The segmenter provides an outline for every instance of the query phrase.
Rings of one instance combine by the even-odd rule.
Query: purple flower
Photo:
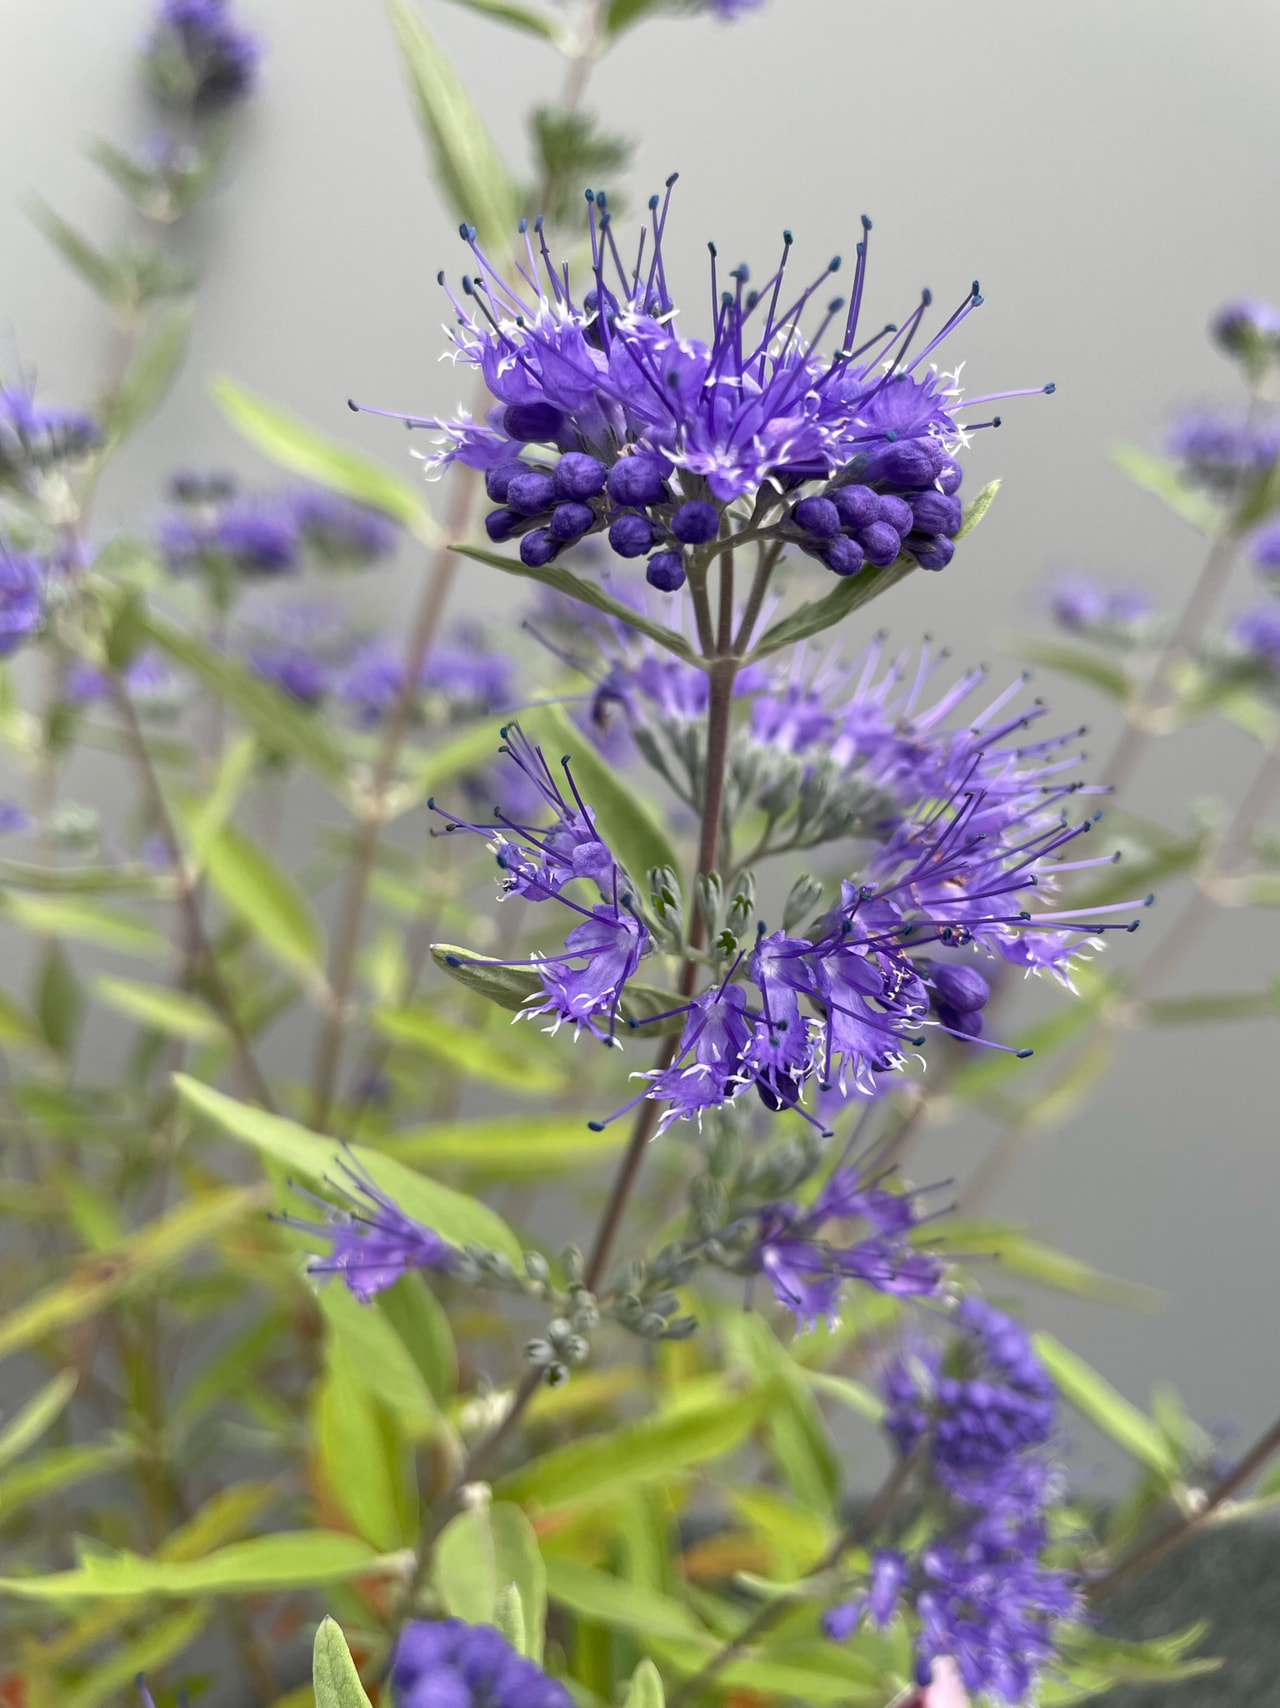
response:
[[[336,677],[333,685],[336,696],[351,707],[359,723],[365,727],[372,727],[385,715],[400,694],[405,676],[403,650],[383,640],[374,639],[359,646]]]
[[[37,406],[30,387],[0,387],[0,488],[28,495],[37,495],[41,481],[56,470],[82,462],[102,444],[103,434],[97,423],[87,413]]]
[[[1240,299],[1226,304],[1216,313],[1211,323],[1211,333],[1215,341],[1227,352],[1243,359],[1247,366],[1261,368],[1280,355],[1280,310],[1262,299]]]
[[[1280,604],[1269,602],[1252,608],[1236,617],[1231,626],[1231,634],[1237,645],[1257,663],[1276,673],[1280,673]]]
[[[1059,579],[1050,593],[1050,608],[1055,621],[1074,634],[1097,629],[1121,629],[1144,622],[1153,614],[1151,600],[1139,590],[1104,588],[1084,577],[1072,576]]]
[[[362,567],[388,557],[395,551],[400,536],[397,526],[381,512],[321,487],[310,487],[291,495],[287,503],[304,543],[325,565],[336,568]]]
[[[758,9],[763,4],[763,0],[708,0],[708,7],[711,13],[722,22],[732,22],[737,21]]]
[[[982,300],[975,286],[938,332],[915,349],[929,295],[897,326],[859,335],[870,223],[864,220],[849,300],[834,298],[808,335],[800,330],[811,304],[841,269],[838,257],[798,293],[786,279],[793,239],[787,232],[779,265],[755,290],[743,265],[721,278],[713,247],[712,290],[715,319],[709,340],[682,333],[669,287],[665,242],[672,179],[666,200],[654,196],[636,260],[623,261],[604,194],[588,192],[593,280],[580,299],[547,248],[541,222],[523,233],[526,251],[511,280],[500,277],[464,226],[478,271],[454,297],[456,359],[479,370],[494,402],[485,419],[408,419],[442,434],[436,468],[458,459],[485,472],[487,494],[497,506],[485,524],[495,541],[523,535],[521,556],[537,568],[588,533],[605,531],[620,557],[649,556],[649,580],[669,592],[683,583],[686,555],[712,550],[726,504],[759,501],[757,522],[849,575],[865,561],[886,566],[906,550],[925,568],[943,568],[960,525],[960,468],[951,453],[979,423],[960,420],[958,386],[929,363],[938,346]],[[840,494],[854,481],[858,496],[841,510]],[[828,334],[836,348],[820,353]]]
[[[489,650],[479,629],[464,629],[454,642],[433,647],[424,662],[419,680],[423,688],[444,696],[452,705],[476,711],[494,711],[510,705],[514,695],[514,663],[508,654]]]
[[[21,807],[16,802],[0,798],[0,835],[23,833],[35,828],[36,821]]]
[[[564,1686],[544,1673],[534,1662],[520,1655],[495,1628],[449,1619],[410,1622],[401,1633],[391,1665],[391,1683],[397,1708],[573,1708],[572,1699]]]
[[[1249,545],[1251,559],[1257,569],[1268,580],[1280,579],[1280,517],[1265,524],[1252,535]]]
[[[44,619],[46,570],[42,560],[32,554],[17,552],[0,540],[0,658],[9,656],[40,627]]]
[[[1202,407],[1188,411],[1171,429],[1165,442],[1170,453],[1183,462],[1185,478],[1222,496],[1230,496],[1244,478],[1267,471],[1280,457],[1280,419],[1265,417],[1257,420],[1238,414]]]
[[[279,575],[297,568],[300,542],[296,520],[287,508],[272,500],[232,500],[220,508],[199,505],[190,511],[166,515],[158,528],[157,542],[171,572],[180,575],[202,571],[211,572],[224,565],[247,578]]]
[[[406,1214],[376,1182],[349,1151],[338,1165],[342,1178],[329,1183],[344,1201],[340,1208],[314,1197],[324,1214],[324,1222],[311,1222],[288,1215],[278,1218],[286,1225],[331,1241],[329,1253],[309,1259],[307,1273],[324,1278],[338,1274],[355,1298],[366,1304],[412,1269],[427,1269],[450,1273],[462,1266],[462,1254],[428,1227]]]
[[[143,51],[146,69],[156,94],[164,101],[205,113],[227,108],[251,94],[262,50],[252,35],[232,21],[228,0],[162,0],[154,16],[153,31]]]
[[[153,651],[145,650],[134,658],[123,672],[124,682],[131,696],[144,705],[161,705],[175,700],[179,690],[178,678],[163,659]],[[64,685],[65,697],[70,704],[82,706],[110,699],[110,687],[106,674],[82,660],[73,660],[68,668]]]
[[[278,645],[259,645],[250,649],[247,661],[252,672],[301,704],[310,707],[318,705],[332,685],[333,669],[325,660],[301,648]]]

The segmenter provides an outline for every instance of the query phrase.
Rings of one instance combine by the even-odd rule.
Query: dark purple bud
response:
[[[665,478],[671,467],[665,460],[648,452],[621,458],[608,473],[607,482],[609,495],[618,505],[640,507],[659,502],[665,494]]]
[[[865,557],[862,547],[852,540],[844,537],[838,537],[827,545],[821,553],[823,562],[836,574],[846,576],[857,574],[863,566]]]
[[[899,554],[901,543],[900,536],[890,523],[876,521],[857,531],[856,537],[864,552],[866,559],[876,567],[887,567],[893,563]]]
[[[508,459],[488,470],[485,475],[485,491],[491,502],[504,505],[507,501],[509,484],[512,478],[529,471],[527,465],[515,459]]]
[[[879,521],[888,523],[901,535],[908,533],[914,525],[914,518],[911,506],[904,498],[887,494],[881,496]]]
[[[920,533],[954,535],[961,525],[962,507],[957,497],[944,494],[936,489],[929,489],[913,496],[910,507],[914,514],[913,529]]]
[[[520,547],[520,555],[523,562],[530,567],[541,567],[551,562],[557,554],[560,544],[547,529],[533,529],[523,537]]]
[[[981,1035],[983,1030],[983,1017],[980,1010],[959,1011],[945,1004],[938,1004],[935,1008],[937,1018],[944,1027],[967,1038],[975,1038]]]
[[[572,501],[557,505],[553,512],[549,531],[556,540],[566,542],[579,538],[595,524],[595,514],[589,505]]]
[[[880,498],[870,487],[855,484],[842,487],[832,494],[831,500],[837,511],[844,526],[854,530],[862,528],[879,519],[880,511]]]
[[[553,405],[544,401],[508,405],[503,418],[504,429],[512,439],[523,442],[540,442],[556,440],[564,421],[563,413]]]
[[[602,462],[587,453],[571,452],[561,458],[553,471],[552,477],[557,497],[581,501],[597,496],[605,489],[606,470]]]
[[[505,507],[491,511],[485,516],[484,523],[487,534],[491,541],[499,543],[512,537],[523,526],[525,518],[517,512]]]
[[[945,535],[925,535],[911,534],[903,544],[923,569],[937,571],[945,569],[954,558],[955,548],[954,542]]]
[[[940,1002],[955,1011],[965,1013],[983,1008],[990,998],[990,987],[986,979],[973,967],[965,964],[935,963],[931,970],[933,987]]]
[[[675,592],[685,584],[686,575],[681,554],[673,551],[655,553],[649,560],[646,572],[646,579],[650,585],[664,592]]]
[[[821,539],[831,539],[840,533],[843,523],[839,509],[832,499],[820,496],[810,496],[803,499],[794,507],[793,518],[797,525],[807,533]]]
[[[551,477],[543,471],[528,471],[512,476],[507,487],[506,501],[509,507],[527,516],[539,514],[552,506],[555,494]]]
[[[895,442],[877,451],[873,456],[869,476],[896,489],[922,488],[932,484],[937,477],[945,460],[945,454],[937,441],[929,437]]]
[[[620,515],[611,525],[608,534],[609,542],[615,553],[624,558],[635,558],[645,555],[654,544],[654,531],[647,517],[634,513]]]
[[[719,515],[714,505],[701,499],[684,503],[672,516],[671,527],[676,538],[687,544],[699,546],[715,539],[719,531]]]
[[[960,465],[949,459],[944,462],[937,478],[937,485],[943,494],[949,496],[955,494],[959,489],[963,480],[963,471]]]

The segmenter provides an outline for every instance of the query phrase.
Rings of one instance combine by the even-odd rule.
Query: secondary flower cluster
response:
[[[919,1623],[915,1643],[919,1682],[928,1683],[935,1661],[951,1656],[966,1687],[1014,1705],[1030,1698],[1042,1669],[1054,1660],[1056,1626],[1080,1612],[1080,1595],[1071,1574],[1046,1566],[1047,1510],[1059,1491],[1059,1478],[1047,1451],[1055,1426],[1055,1389],[1020,1323],[973,1296],[962,1302],[955,1319],[962,1338],[948,1361],[934,1345],[916,1346],[891,1364],[885,1375],[886,1427],[900,1455],[922,1454],[931,1494],[932,1535],[914,1552],[880,1548],[872,1556],[868,1585],[857,1596],[829,1610],[824,1620],[829,1636],[843,1640],[865,1620],[886,1627],[903,1606],[915,1611]]]
[[[864,219],[850,296],[829,299],[811,336],[801,331],[808,308],[842,266],[838,257],[794,295],[786,283],[793,238],[785,232],[781,262],[759,288],[750,288],[747,266],[734,267],[722,284],[712,244],[710,340],[680,335],[664,246],[672,179],[665,200],[655,196],[633,260],[623,260],[604,194],[588,192],[593,281],[580,298],[547,246],[541,223],[521,226],[522,253],[504,278],[463,226],[478,269],[453,296],[455,358],[479,372],[494,402],[485,420],[406,417],[410,425],[436,428],[443,437],[434,467],[459,460],[483,472],[494,508],[485,523],[494,541],[521,536],[521,556],[531,568],[547,564],[565,547],[601,531],[621,558],[648,558],[647,579],[662,591],[680,588],[690,567],[728,537],[793,543],[842,575],[892,563],[904,551],[925,568],[945,568],[961,523],[959,465],[952,454],[976,423],[959,420],[959,387],[929,362],[935,350],[981,301],[976,284],[941,328],[912,354],[930,298],[928,291],[906,319],[859,341],[870,222]],[[819,347],[833,327],[836,347],[828,356]]]
[[[33,554],[16,550],[0,539],[0,658],[9,656],[42,626],[45,612],[45,590],[48,571],[44,561]]]
[[[497,1629],[486,1625],[471,1625],[453,1617],[439,1620],[410,1622],[401,1634],[391,1666],[391,1685],[398,1708],[572,1708],[572,1699],[565,1687],[516,1651]]]
[[[38,405],[29,386],[0,387],[0,490],[30,498],[41,498],[50,479],[72,472],[102,445],[103,433],[97,422],[86,413]]]
[[[224,110],[252,93],[262,49],[252,34],[235,23],[228,0],[162,0],[154,16],[153,29],[144,50],[144,64],[153,90],[163,102],[201,114]]]
[[[307,553],[325,568],[356,569],[386,558],[395,550],[400,535],[395,525],[381,513],[321,488],[311,486],[297,491],[241,496],[233,476],[195,473],[176,474],[169,487],[178,507],[162,517],[156,541],[170,571],[180,575],[226,571],[248,579],[279,576],[298,569]]]

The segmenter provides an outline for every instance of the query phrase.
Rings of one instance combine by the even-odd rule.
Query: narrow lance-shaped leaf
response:
[[[103,975],[95,983],[96,994],[103,1002],[141,1024],[163,1034],[196,1043],[216,1043],[225,1039],[225,1029],[221,1021],[197,998],[175,989],[147,985]]]
[[[520,1012],[531,997],[540,994],[544,988],[535,968],[508,966],[454,945],[433,943],[431,950],[433,961],[447,976],[502,1008],[512,1012]],[[623,1021],[641,1024],[680,1006],[681,998],[671,991],[630,981],[625,988],[620,1010]],[[679,1031],[683,1024],[683,1015],[644,1025],[644,1035],[656,1036]]]
[[[440,543],[440,532],[418,491],[408,480],[348,447],[328,438],[284,409],[225,376],[214,382],[213,396],[232,425],[267,458],[292,471],[392,517],[421,542],[432,547]]]
[[[1036,1349],[1064,1398],[1134,1457],[1170,1478],[1178,1474],[1177,1457],[1162,1433],[1147,1415],[1120,1394],[1092,1367],[1046,1332],[1042,1331],[1034,1335]]]
[[[1084,646],[1038,638],[1020,639],[1014,649],[1016,655],[1031,663],[1055,670],[1089,684],[1123,704],[1130,696],[1130,682],[1125,670],[1119,665]]]
[[[513,4],[511,0],[453,0],[454,4],[551,42],[562,40],[562,32],[555,20],[531,7]]]
[[[323,958],[320,926],[308,899],[295,882],[260,845],[249,839],[236,825],[227,822],[205,850],[205,868],[214,887],[225,902],[249,925],[262,945],[292,971],[300,972],[319,983],[323,978]]]
[[[5,1466],[27,1450],[52,1424],[66,1407],[78,1384],[78,1377],[74,1371],[66,1370],[58,1373],[7,1421],[0,1433],[0,1467]]]
[[[519,1506],[500,1501],[486,1508],[472,1508],[451,1521],[438,1542],[432,1582],[449,1613],[472,1623],[491,1623],[506,1586],[513,1584],[518,1592],[528,1655],[541,1662],[547,1598],[547,1574],[533,1527]]]
[[[388,0],[388,10],[410,81],[420,127],[427,142],[437,180],[457,219],[475,226],[484,242],[500,247],[503,254],[514,237],[520,203],[510,175],[480,113],[455,70],[424,23],[412,0]]]
[[[148,1623],[147,1629],[108,1658],[94,1666],[71,1686],[60,1689],[57,1697],[59,1708],[97,1708],[131,1687],[139,1676],[157,1671],[185,1652],[205,1630],[214,1616],[214,1609],[206,1604],[180,1610]]]
[[[313,1651],[313,1684],[316,1708],[370,1708],[370,1704],[341,1629],[332,1617],[326,1617],[317,1629]]]
[[[882,569],[864,569],[857,575],[839,579],[832,591],[818,600],[804,603],[765,632],[750,654],[752,660],[761,659],[812,635],[825,631],[893,587],[917,567],[913,559],[900,557],[894,564]]]
[[[661,1676],[651,1660],[647,1658],[640,1663],[632,1677],[623,1708],[665,1708],[665,1695]]]
[[[156,327],[144,341],[112,398],[106,421],[107,429],[114,439],[126,438],[145,422],[161,404],[171,388],[185,357],[190,337],[193,309],[191,302],[178,302],[165,309]]]
[[[120,301],[126,289],[126,282],[116,264],[95,247],[39,197],[30,197],[27,203],[27,212],[42,233],[80,277],[105,301],[114,304]]]
[[[505,1089],[532,1094],[549,1094],[562,1089],[566,1082],[565,1068],[539,1035],[511,1031],[485,1032],[446,1019],[424,1003],[376,1011],[372,1019],[379,1030],[397,1045],[423,1053],[472,1078]]]
[[[1174,513],[1202,533],[1212,534],[1220,522],[1220,510],[1211,499],[1184,481],[1176,464],[1169,459],[1135,446],[1122,445],[1112,448],[1111,461],[1140,488],[1161,499]]]

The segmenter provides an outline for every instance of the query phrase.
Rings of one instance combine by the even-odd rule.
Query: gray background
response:
[[[916,577],[873,617],[906,644],[932,631],[966,660],[992,657],[1003,637],[1038,620],[1037,590],[1048,570],[1070,564],[1136,580],[1163,598],[1180,599],[1196,572],[1196,540],[1108,467],[1108,443],[1152,437],[1177,404],[1232,391],[1232,376],[1203,336],[1207,315],[1224,296],[1253,292],[1279,299],[1280,11],[1272,0],[1074,0],[1066,6],[983,0],[961,7],[838,0],[778,0],[737,28],[671,20],[647,25],[595,77],[591,103],[638,144],[634,200],[679,167],[678,227],[701,302],[703,239],[765,266],[787,224],[816,271],[834,247],[851,253],[859,211],[876,217],[870,313],[899,319],[924,283],[947,308],[978,274],[988,303],[960,339],[972,390],[1056,379],[1058,396],[1010,405],[1002,433],[982,435],[969,460],[971,488],[999,473],[1006,491],[950,574]],[[262,94],[244,118],[231,178],[192,234],[208,270],[190,366],[182,390],[139,438],[103,496],[100,523],[139,521],[173,462],[254,464],[221,424],[202,387],[211,373],[229,371],[327,428],[391,459],[406,455],[395,426],[348,415],[345,396],[421,411],[458,402],[454,370],[437,365],[442,307],[434,272],[462,265],[453,221],[430,187],[383,15],[374,0],[246,0],[242,10],[270,39]],[[1161,1375],[1175,1381],[1198,1416],[1259,1428],[1276,1410],[1276,1025],[1140,1038],[1084,1115],[1031,1152],[997,1204],[1094,1263],[1165,1290],[1166,1307],[1149,1317],[1045,1300],[1038,1313],[1138,1400]],[[146,17],[138,0],[0,0],[0,350],[38,372],[45,397],[69,403],[87,395],[106,348],[100,307],[53,259],[18,207],[33,187],[104,242],[121,228],[121,204],[74,148],[86,133],[137,138],[145,124],[129,56]],[[523,111],[559,84],[554,55],[433,0],[423,5],[513,156],[521,156]],[[1245,737],[1217,729],[1147,759],[1133,804],[1177,817],[1188,798],[1240,790],[1255,761]],[[1186,989],[1257,987],[1280,962],[1274,916],[1225,918],[1185,970]],[[965,1173],[991,1138],[980,1123],[940,1133],[919,1172]],[[1047,681],[1065,725],[1088,717],[1100,757],[1115,735],[1095,701]],[[480,608],[493,588],[469,569],[463,602]],[[381,580],[390,613],[409,583]]]

